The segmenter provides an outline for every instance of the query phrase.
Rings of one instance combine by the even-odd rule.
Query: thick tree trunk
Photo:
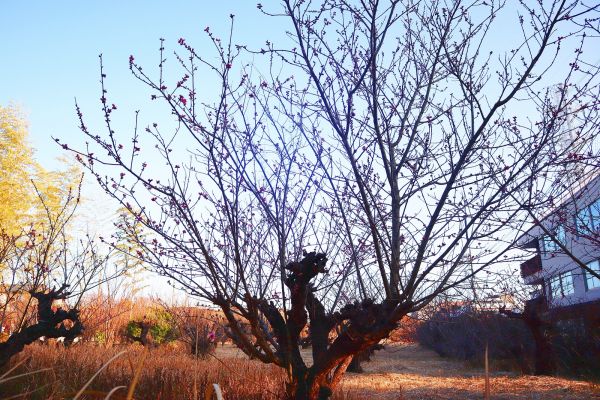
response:
[[[43,337],[50,338],[55,338],[64,337],[72,340],[83,331],[81,325],[77,320],[72,328],[66,328],[63,324],[56,328],[56,324],[39,323],[28,327],[19,332],[12,334],[6,342],[0,343],[0,367],[6,364],[14,356],[22,351],[28,345],[33,343]]]
[[[289,290],[290,307],[283,312],[272,302],[244,294],[245,308],[223,298],[216,298],[212,301],[221,307],[227,319],[231,338],[247,355],[267,363],[274,363],[287,371],[289,380],[286,386],[287,398],[293,400],[328,400],[342,378],[354,356],[376,345],[397,327],[397,323],[413,306],[408,300],[400,305],[396,300],[376,303],[370,298],[348,304],[338,311],[327,313],[323,305],[315,296],[310,280],[320,273],[325,273],[326,257],[324,253],[305,253],[301,262],[291,262],[285,266],[287,273],[285,284]],[[308,368],[300,353],[301,333],[305,328],[310,317],[309,340],[312,345],[313,364]],[[252,334],[242,331],[234,313],[233,308],[249,322]],[[332,342],[330,335],[335,328],[336,335]]]
[[[343,359],[335,368],[324,374],[314,375],[314,372],[309,369],[303,374],[298,374],[294,376],[294,381],[287,386],[287,394],[289,399],[294,400],[328,400],[332,395],[335,388],[341,380],[352,358],[350,356]]]
[[[545,327],[537,321],[529,321],[525,320],[525,322],[531,331],[534,339],[535,347],[535,360],[534,371],[535,375],[554,375],[555,369],[554,350],[549,338],[547,336]]]

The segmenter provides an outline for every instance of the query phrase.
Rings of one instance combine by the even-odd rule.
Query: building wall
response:
[[[526,248],[534,248],[541,255],[542,271],[538,275],[544,279],[547,298],[551,300],[551,306],[566,306],[579,303],[600,300],[600,288],[586,289],[584,270],[570,257],[564,254],[560,249],[556,251],[544,251],[543,241],[541,239],[544,233],[542,229],[536,226],[531,229],[518,240],[517,244]],[[599,240],[587,240],[574,232],[575,224],[575,215],[580,210],[600,199],[600,174],[575,192],[560,208],[565,216],[572,219],[566,223],[565,239],[564,243],[569,250],[577,259],[586,264],[592,261],[600,259],[600,249]],[[550,281],[553,277],[572,270],[574,293],[560,298],[551,295]],[[560,223],[557,211],[551,212],[541,223],[551,231]]]

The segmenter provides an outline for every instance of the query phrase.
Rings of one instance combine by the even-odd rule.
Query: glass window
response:
[[[574,292],[573,275],[571,271],[568,272],[564,273],[563,272],[560,276],[561,280],[562,292],[563,297],[566,296],[573,294]]]
[[[584,271],[585,282],[586,286],[586,290],[592,290],[590,289],[600,288],[600,279],[586,271]],[[588,268],[589,268],[600,275],[600,263],[597,259],[591,262],[586,264]]]
[[[586,207],[578,211],[575,217],[575,224],[577,232],[581,234],[585,234],[585,233],[589,232],[589,225],[590,227],[589,221],[590,223],[589,207]]]
[[[600,230],[600,198],[590,205],[590,210],[591,224],[595,230]]]
[[[561,290],[560,280],[560,276],[556,276],[551,278],[550,282],[551,298],[554,299],[562,297]]]
[[[555,239],[559,241],[564,245],[566,244],[566,233],[565,229],[563,225],[558,225],[555,232]]]
[[[551,298],[556,299],[568,296],[574,294],[573,271],[568,271],[560,274],[551,278],[550,282]]]
[[[543,239],[543,244],[544,250],[546,253],[551,252],[556,252],[561,250],[558,244],[555,240],[556,239],[560,240],[556,234],[555,235],[554,239],[549,236],[544,236]]]
[[[600,198],[590,205],[577,212],[576,219],[577,231],[582,234],[588,234],[596,230],[600,230]]]

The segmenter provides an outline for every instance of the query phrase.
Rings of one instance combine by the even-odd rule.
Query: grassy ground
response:
[[[406,345],[397,344],[387,346],[384,350],[377,352],[372,362],[364,364],[365,374],[347,374],[343,382],[342,390],[351,392],[365,398],[380,399],[404,399],[408,400],[433,399],[445,400],[482,399],[484,390],[484,372],[480,369],[468,367],[463,363],[441,358],[431,351],[414,344]],[[585,382],[548,377],[519,376],[519,375],[492,371],[490,382],[492,400],[515,400],[519,399],[538,400],[555,400],[600,399],[600,386]]]
[[[127,346],[128,353],[115,361],[96,378],[90,388],[104,393],[117,386],[128,386],[138,364],[144,363],[135,394],[137,399],[197,399],[212,382],[219,382],[225,393],[225,400],[251,399],[262,400],[282,398],[285,377],[280,369],[245,359],[242,353],[233,346],[218,347],[217,359],[198,360],[185,353],[182,349],[162,348],[151,350],[148,354],[139,346]],[[415,345],[393,344],[376,353],[372,362],[364,364],[365,374],[347,374],[334,400],[380,399],[409,400],[431,399],[435,400],[482,399],[484,387],[483,372],[479,369],[466,366],[462,363],[440,358],[434,353]],[[35,345],[28,347],[19,359],[28,359],[18,372],[37,371],[43,368],[52,369],[0,384],[0,399],[27,392],[32,394],[19,398],[42,399],[61,399],[71,397],[109,358],[123,349],[119,347],[107,349],[89,345],[77,345],[69,349]],[[600,386],[585,382],[546,377],[519,376],[512,374],[493,372],[491,378],[491,400],[515,400],[519,399],[546,400],[600,399]],[[125,394],[126,388],[111,397],[116,400]],[[310,360],[310,350],[302,354]]]

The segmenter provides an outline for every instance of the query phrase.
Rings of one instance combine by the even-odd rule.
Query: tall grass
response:
[[[13,361],[12,365],[19,364],[10,375],[23,375],[6,383],[0,382],[0,399],[27,393],[26,399],[59,399],[72,398],[85,387],[85,394],[78,399],[104,398],[113,389],[119,386],[130,388],[135,380],[133,399],[189,400],[204,398],[204,394],[211,390],[213,383],[218,383],[225,400],[277,400],[285,398],[284,387],[285,374],[279,367],[241,358],[211,358],[204,360],[191,356],[185,350],[166,346],[150,349],[135,345],[106,348],[89,344],[80,344],[69,348],[40,345],[31,345]],[[120,390],[111,395],[110,399],[124,399],[127,390]],[[334,398],[339,400],[357,398],[340,392]],[[106,363],[125,349],[124,354]],[[102,368],[87,387],[87,382]]]
[[[193,399],[199,395],[203,395],[213,383],[219,383],[225,399],[258,400],[283,399],[284,376],[279,368],[262,364],[258,362],[236,358],[225,359],[220,362],[214,359],[208,360],[200,360],[189,355],[182,350],[168,347],[146,350],[138,346],[127,346],[127,353],[111,362],[91,383],[88,388],[90,393],[94,391],[106,393],[116,386],[124,386],[129,387],[139,363],[144,359],[134,395],[134,399]],[[33,393],[27,397],[33,399],[61,399],[67,397],[73,397],[108,360],[124,349],[122,347],[106,348],[89,345],[81,345],[70,348],[58,348],[40,345],[34,345],[28,347],[16,362],[26,359],[13,373],[21,373],[51,367],[52,370],[30,375],[26,375],[0,386],[0,392],[3,398],[22,393]],[[150,352],[144,357],[144,351]],[[115,394],[111,398],[120,398]],[[92,398],[88,395],[80,398]]]

